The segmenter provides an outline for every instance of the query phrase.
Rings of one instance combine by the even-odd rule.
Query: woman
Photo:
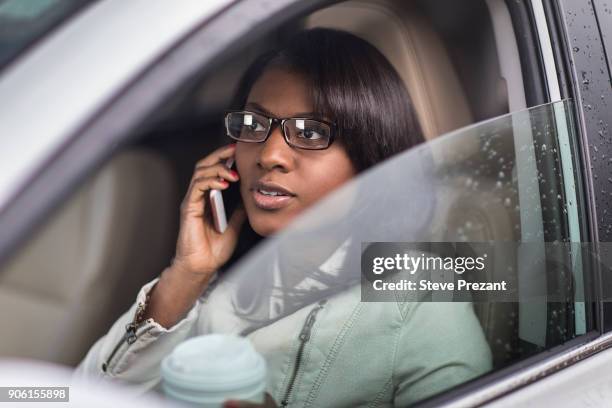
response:
[[[239,87],[235,112],[226,115],[227,131],[238,143],[220,148],[197,163],[188,192],[181,206],[181,224],[174,261],[158,278],[142,287],[135,304],[92,348],[77,370],[82,375],[118,378],[141,386],[144,391],[159,386],[159,362],[179,343],[190,336],[212,332],[246,333],[269,364],[268,389],[270,399],[281,405],[346,406],[404,406],[483,373],[490,368],[490,353],[470,304],[403,303],[364,303],[354,289],[330,295],[326,301],[278,314],[271,323],[249,331],[232,322],[235,316],[220,288],[210,284],[234,251],[242,225],[247,217],[250,228],[260,236],[271,236],[286,227],[297,215],[361,171],[423,140],[410,100],[400,78],[383,55],[366,42],[350,34],[332,30],[317,29],[300,32],[284,49],[264,55],[251,66]],[[226,190],[230,183],[239,183],[243,207],[234,211],[224,234],[216,233],[207,212],[204,197],[209,189]],[[312,313],[316,314],[302,359],[295,359],[304,320]],[[234,156],[238,172],[225,168],[224,161]]]

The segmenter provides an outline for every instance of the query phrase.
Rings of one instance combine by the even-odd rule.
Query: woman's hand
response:
[[[237,173],[225,167],[224,161],[234,155],[235,144],[216,150],[197,163],[186,195],[181,205],[180,228],[176,248],[176,254],[171,266],[165,269],[151,293],[149,304],[144,314],[144,318],[152,318],[164,327],[169,328],[179,321],[192,306],[207,286],[214,272],[228,260],[235,249],[240,228],[246,217],[243,207],[236,209],[229,220],[227,229],[221,234],[216,231],[211,219],[208,215],[209,210],[206,196],[211,189],[223,190],[229,187],[229,182],[237,182],[239,178]]]
[[[274,400],[269,393],[265,393],[265,400],[263,404],[257,404],[249,402],[242,401],[236,400],[228,400],[223,403],[223,408],[277,408],[278,406]]]
[[[186,275],[195,281],[208,282],[212,274],[228,261],[235,249],[240,228],[246,217],[243,207],[236,209],[229,220],[227,229],[221,234],[216,231],[209,213],[208,191],[212,189],[224,190],[228,188],[230,182],[236,182],[240,179],[236,172],[227,168],[224,162],[235,154],[235,143],[216,150],[197,163],[186,195],[181,205],[181,219],[175,257],[171,268],[178,273]]]

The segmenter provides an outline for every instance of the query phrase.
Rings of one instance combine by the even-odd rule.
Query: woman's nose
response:
[[[283,171],[288,171],[292,168],[293,154],[293,149],[285,142],[280,126],[275,126],[268,138],[263,144],[263,145],[259,152],[258,163],[260,166],[267,170],[271,170],[275,168],[279,168]]]

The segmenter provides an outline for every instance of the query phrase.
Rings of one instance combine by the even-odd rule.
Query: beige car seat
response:
[[[57,211],[49,217],[51,221],[34,234],[35,236],[0,273],[0,325],[2,329],[0,355],[33,358],[76,366],[94,341],[104,334],[115,319],[130,306],[139,287],[157,275],[173,256],[167,251],[173,248],[178,202],[176,187],[171,168],[159,155],[143,150],[133,150],[118,154]]]
[[[426,140],[431,140],[443,134],[470,124],[473,120],[464,90],[443,43],[426,16],[422,15],[408,0],[352,0],[318,11],[307,19],[306,28],[323,27],[348,31],[366,40],[379,49],[393,65],[405,84],[414,104]],[[494,241],[516,241],[516,215],[494,196],[499,195],[512,196],[511,192],[499,187],[494,179],[478,177],[479,187],[477,191],[465,188],[470,170],[463,165],[468,174],[459,172],[442,185],[436,186],[437,205],[433,216],[432,241],[453,242],[464,240],[475,242]],[[475,308],[493,351],[495,362],[501,364],[506,357],[508,340],[516,337],[516,304],[475,303]],[[445,143],[432,145],[432,153],[437,166],[452,166],[468,158],[477,158],[482,151],[478,137],[448,138]],[[511,257],[496,260],[497,265],[515,266],[516,259]],[[465,225],[473,227],[466,230]]]

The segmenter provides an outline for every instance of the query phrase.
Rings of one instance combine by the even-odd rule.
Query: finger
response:
[[[235,151],[236,144],[234,143],[229,145],[224,146],[214,151],[196,163],[196,168],[204,166],[211,166],[218,163],[222,160],[227,159],[233,156]]]
[[[223,190],[229,188],[229,182],[213,177],[205,177],[201,178],[195,179],[192,183],[184,201],[188,206],[192,204],[198,204],[202,203],[204,195],[206,192],[212,189],[216,189]]]
[[[193,181],[190,188],[195,189],[201,191],[205,191],[213,189],[218,189],[223,190],[229,187],[230,182],[226,180],[215,177],[199,177]]]
[[[224,165],[219,163],[211,166],[204,166],[197,168],[194,172],[193,179],[200,177],[214,177],[223,178],[227,180],[234,181],[238,181],[239,177],[238,173],[234,170],[229,169]]]

